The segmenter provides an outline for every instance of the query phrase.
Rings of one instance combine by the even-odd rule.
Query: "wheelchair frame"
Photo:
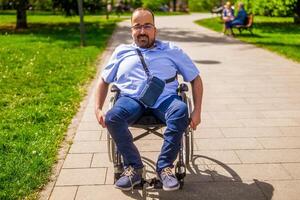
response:
[[[180,189],[182,189],[184,182],[184,178],[186,175],[186,169],[193,157],[194,146],[193,143],[193,132],[192,128],[188,126],[183,135],[181,143],[180,150],[178,154],[178,160],[175,166],[175,174],[178,179],[180,183]],[[163,134],[158,132],[158,130],[166,126],[166,125],[151,115],[143,114],[139,120],[128,127],[137,128],[142,128],[145,132],[133,138],[133,141],[136,141],[152,133],[157,136],[163,138]],[[107,141],[108,153],[110,162],[113,162],[114,168],[114,182],[116,182],[120,177],[124,170],[122,160],[122,156],[118,153],[116,145],[113,140],[108,131],[107,132]],[[189,116],[190,117],[192,110],[192,106],[191,99],[187,95],[188,87],[185,83],[181,83],[178,88],[177,91],[183,102],[187,104]],[[145,170],[144,168],[141,184],[134,188],[144,188],[144,184],[146,183],[150,186],[154,186],[154,188],[161,188],[162,185],[158,179],[154,178],[150,180],[146,180]],[[120,91],[114,84],[111,88],[111,90],[114,94],[110,100],[109,109],[111,109],[115,103]]]

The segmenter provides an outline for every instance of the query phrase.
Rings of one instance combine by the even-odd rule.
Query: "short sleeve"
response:
[[[102,71],[101,76],[106,83],[110,83],[114,82],[118,69],[119,62],[118,61],[117,54],[118,56],[118,49],[117,47],[111,56],[108,63],[107,64]]]
[[[174,46],[172,50],[172,58],[179,73],[179,74],[183,76],[184,81],[189,82],[190,82],[196,78],[196,76],[198,76],[200,72],[189,56],[185,53],[184,54],[183,50],[175,46]]]

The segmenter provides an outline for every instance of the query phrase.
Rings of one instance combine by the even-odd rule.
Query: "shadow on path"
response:
[[[210,60],[193,60],[195,63],[200,64],[208,64],[206,65],[210,64],[214,65],[215,64],[221,64],[221,62],[220,61]]]
[[[252,183],[244,183],[236,172],[224,163],[209,157],[199,155],[195,155],[190,166],[187,167],[188,174],[185,178],[183,189],[172,192],[166,192],[160,189],[147,188],[145,193],[138,190],[133,190],[133,192],[124,192],[125,195],[135,199],[173,199],[180,199],[215,200],[219,200],[223,199],[230,200],[271,200],[273,195],[274,188],[271,184],[254,179]],[[216,171],[204,166],[197,165],[196,162],[199,158],[202,161],[212,163],[219,166],[231,176],[226,176],[221,174]],[[143,157],[143,161],[147,167],[147,174],[155,175],[155,162],[147,158]]]
[[[205,43],[211,43],[218,44],[216,43],[227,44],[240,44],[241,42],[237,40],[232,40],[225,37],[217,36],[219,37],[214,36],[210,36],[205,34],[198,34],[197,32],[189,31],[183,31],[182,29],[176,28],[166,28],[164,29],[159,29],[158,32],[158,37],[163,40],[166,40],[174,42],[178,42]]]

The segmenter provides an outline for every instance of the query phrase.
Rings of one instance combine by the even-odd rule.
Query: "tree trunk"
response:
[[[298,0],[296,4],[295,11],[294,19],[294,23],[299,24],[300,24],[300,0]]]
[[[177,9],[177,0],[173,0],[173,11],[174,13]]]
[[[28,28],[27,23],[27,17],[26,12],[28,4],[28,0],[19,0],[16,5],[17,12],[17,16],[16,29],[24,29]]]
[[[80,17],[80,34],[81,42],[81,46],[85,46],[85,34],[84,19],[83,8],[83,4],[82,0],[78,0],[78,10]]]

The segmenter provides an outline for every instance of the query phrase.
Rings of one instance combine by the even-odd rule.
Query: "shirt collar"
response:
[[[133,41],[132,45],[134,48],[138,48],[142,51],[153,50],[158,49],[162,50],[163,49],[163,45],[162,41],[158,40],[155,40],[154,47],[150,49],[146,48],[142,48],[138,47]]]

